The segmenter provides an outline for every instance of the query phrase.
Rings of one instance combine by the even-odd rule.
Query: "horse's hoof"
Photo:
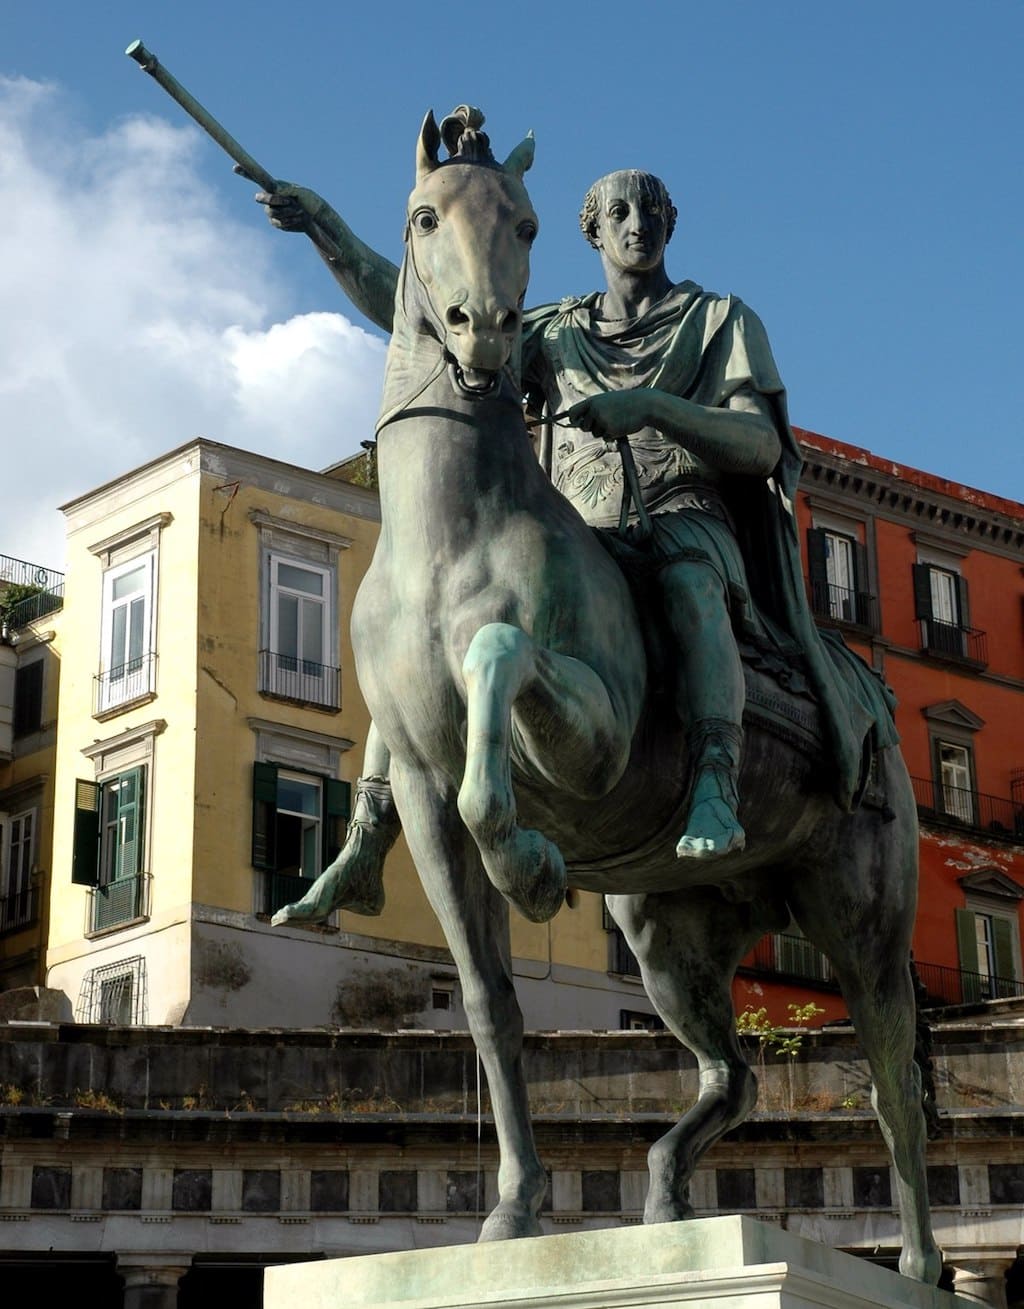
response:
[[[648,1204],[645,1208],[643,1219],[644,1225],[649,1225],[680,1221],[687,1221],[696,1217],[695,1210],[687,1204],[668,1202],[663,1204]]]
[[[942,1273],[942,1255],[933,1244],[926,1252],[905,1245],[899,1260],[899,1270],[901,1274],[913,1280],[932,1286],[937,1284]]]
[[[516,1239],[541,1235],[542,1229],[539,1220],[529,1213],[517,1212],[499,1205],[485,1220],[478,1238],[478,1243]]]
[[[484,864],[492,883],[518,912],[532,922],[543,923],[554,917],[563,904],[568,883],[564,859],[556,846],[536,830],[515,828],[511,835],[501,846],[485,855]]]

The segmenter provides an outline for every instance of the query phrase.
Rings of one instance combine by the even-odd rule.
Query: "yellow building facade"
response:
[[[380,523],[376,493],[345,480],[345,468],[321,474],[199,439],[64,506],[67,523],[66,603],[60,618],[60,708],[53,776],[53,830],[45,982],[67,996],[78,1021],[251,1027],[302,1026],[465,1027],[455,971],[402,840],[388,859],[386,907],[376,919],[342,912],[320,928],[270,927],[272,911],[298,896],[338,850],[368,728],[348,638],[352,601],[371,558]],[[552,924],[513,923],[514,968],[528,1026],[538,1028],[612,1028],[644,1022],[650,1011],[636,979],[612,970],[599,897],[574,894]]]

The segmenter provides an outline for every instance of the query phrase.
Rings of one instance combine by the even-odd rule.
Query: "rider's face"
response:
[[[659,266],[663,258],[667,239],[668,217],[665,207],[644,191],[637,181],[627,175],[616,175],[602,186],[595,235],[597,247],[613,265],[625,271],[644,272]]]

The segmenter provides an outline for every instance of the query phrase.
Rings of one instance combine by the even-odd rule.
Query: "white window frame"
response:
[[[329,566],[272,550],[268,558],[268,590],[267,603],[269,627],[268,663],[266,671],[267,685],[261,688],[275,694],[320,704],[332,703],[337,698],[332,683],[336,677],[335,644],[332,635],[336,622],[334,598],[337,586],[337,571]],[[280,612],[283,598],[295,599],[297,613],[294,637],[295,653],[285,652]],[[320,579],[320,595],[291,586],[281,580],[281,568],[297,569],[315,576]],[[303,646],[304,613],[309,609],[319,609],[320,633],[319,649],[314,652]]]
[[[106,569],[103,576],[100,670],[97,712],[101,713],[151,694],[155,686],[156,571],[157,550],[151,549]],[[114,590],[119,580],[143,569],[143,586],[128,597],[114,601]],[[130,654],[131,608],[140,597],[142,601],[141,646],[135,654]],[[115,627],[115,611],[126,607],[130,613],[125,625],[125,645],[116,664],[113,646]]]
[[[303,825],[303,836],[302,843],[304,847],[306,829],[313,832],[312,851],[312,865],[307,868],[301,859],[297,875],[312,882],[321,873],[325,798],[324,793],[325,778],[321,775],[283,768],[279,768],[277,778],[278,789],[277,814],[300,819]],[[281,795],[282,784],[290,782],[305,788],[311,793],[315,793],[317,812],[311,815],[303,810],[288,809],[282,802]]]
[[[263,510],[252,510],[249,517],[257,532],[260,598],[258,648],[259,654],[257,689],[262,694],[336,713],[341,709],[340,630],[341,619],[340,580],[340,553],[352,545],[351,539],[323,529],[274,516]],[[278,584],[278,574],[282,563],[322,574],[324,602],[321,663],[324,672],[318,676],[315,669],[304,675],[299,667],[288,668],[289,659],[280,660],[279,595],[286,593]]]
[[[971,825],[976,822],[973,757],[973,751],[969,745],[937,736],[935,742],[936,761],[938,766],[938,784],[942,792],[943,811],[950,816]],[[963,758],[959,760],[950,757],[955,751]]]
[[[856,620],[856,602],[857,584],[855,550],[856,539],[848,534],[825,528],[824,535],[826,550],[825,566],[828,591],[829,616],[836,620],[852,622]]]

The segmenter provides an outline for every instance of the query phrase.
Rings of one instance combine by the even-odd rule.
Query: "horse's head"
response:
[[[417,180],[407,208],[407,273],[412,272],[418,289],[415,296],[421,329],[439,337],[450,364],[454,384],[466,394],[487,394],[494,388],[518,341],[529,271],[529,253],[539,225],[521,177],[533,160],[533,136],[529,136],[499,165],[491,154],[487,136],[479,130],[484,120],[480,111],[462,105],[438,127],[431,112],[424,121],[417,148]],[[437,156],[442,139],[452,156],[442,163]]]

